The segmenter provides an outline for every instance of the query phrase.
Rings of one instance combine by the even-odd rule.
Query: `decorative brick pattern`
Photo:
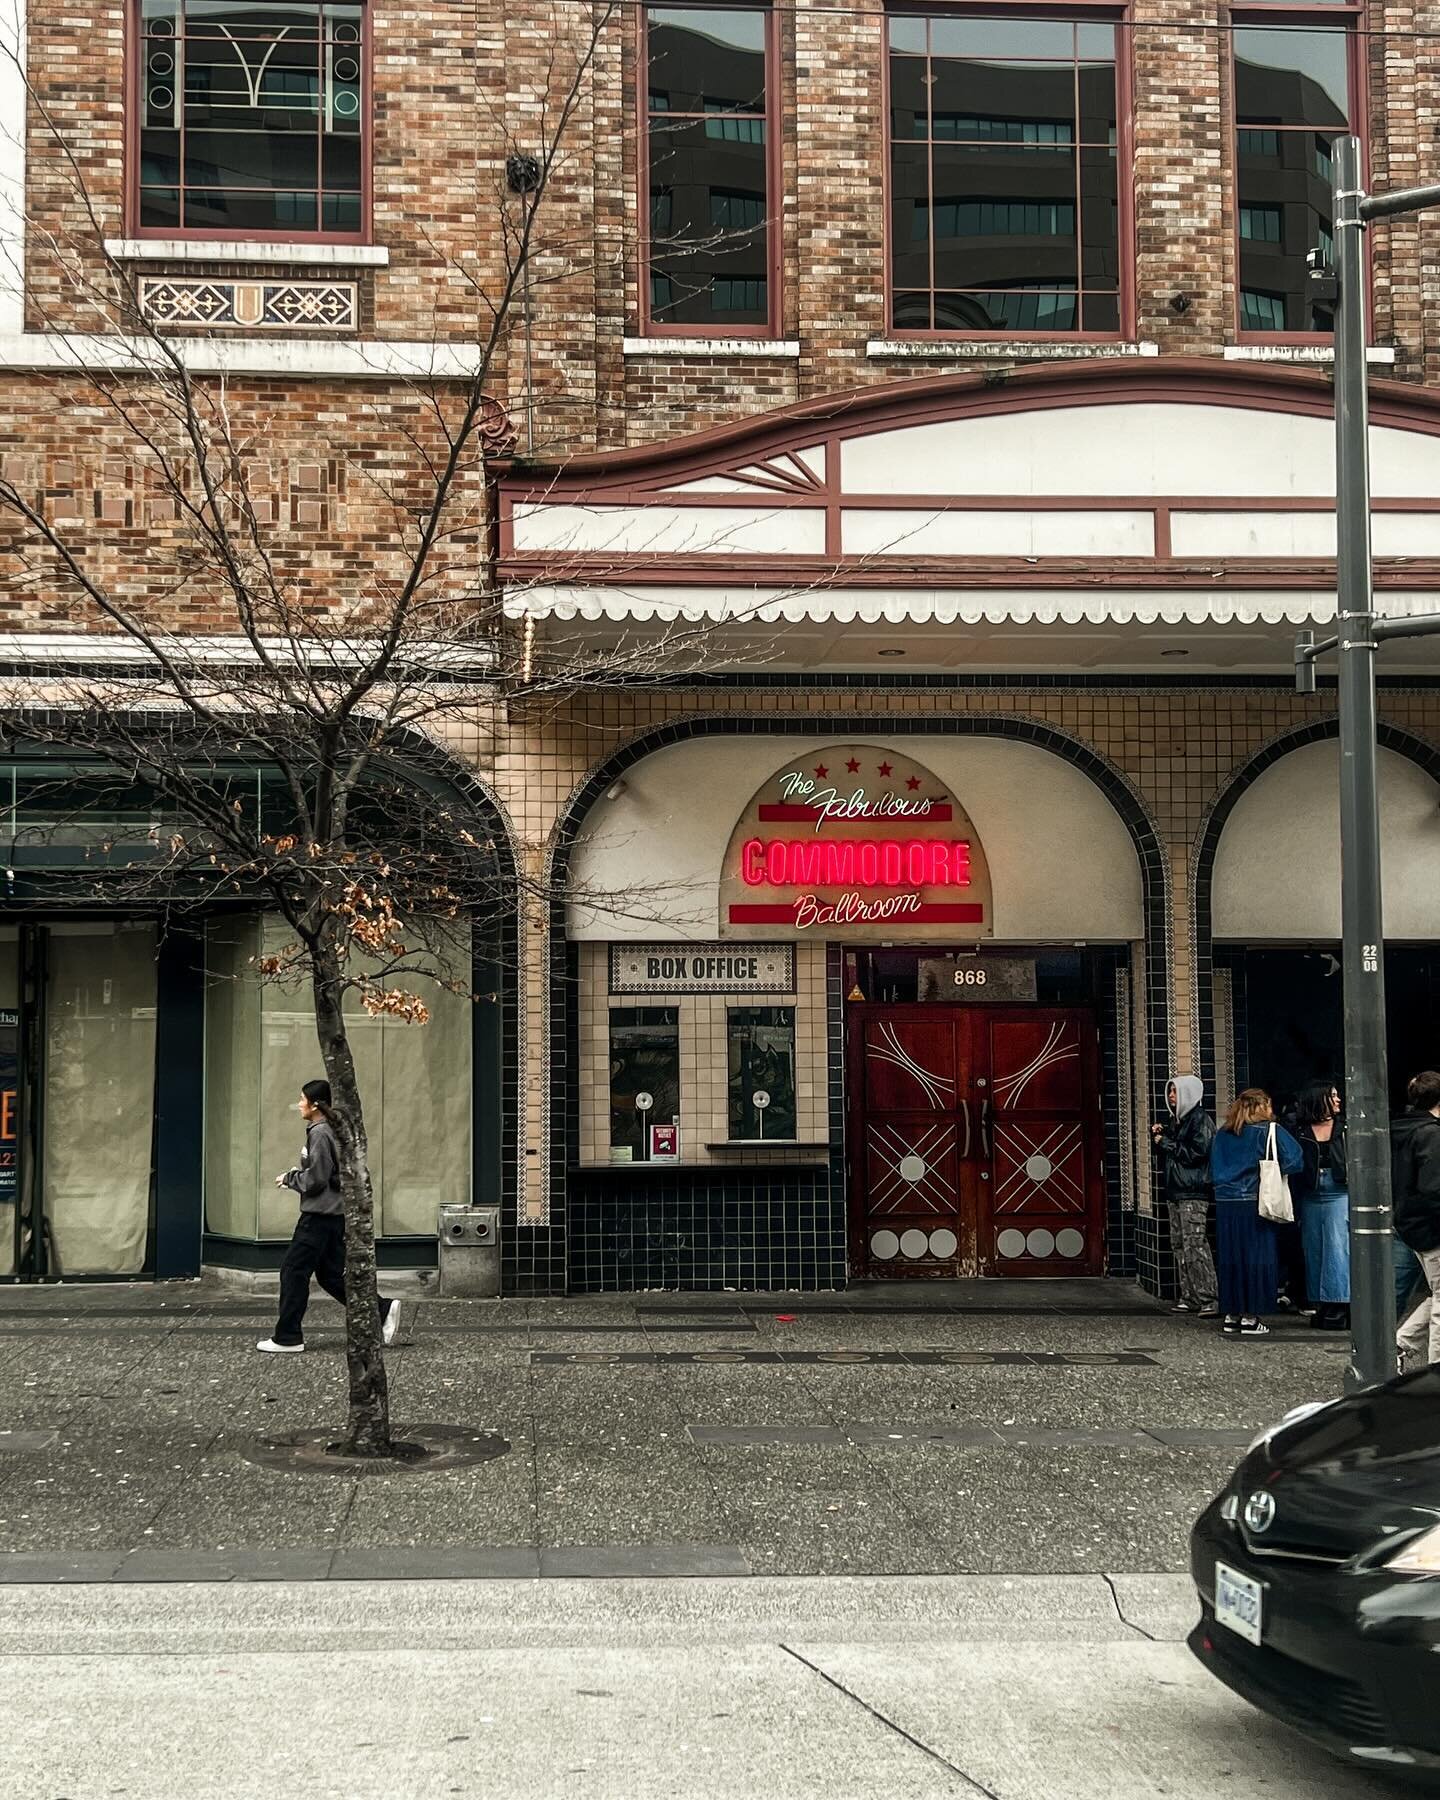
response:
[[[354,331],[358,321],[358,285],[353,282],[318,281],[260,282],[165,276],[140,278],[140,303],[145,316],[158,324],[255,330]]]

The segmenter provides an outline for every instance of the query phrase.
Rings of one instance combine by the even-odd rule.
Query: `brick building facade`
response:
[[[397,1194],[385,1255],[426,1262],[435,1200],[499,1201],[507,1288],[534,1294],[617,1286],[828,1286],[871,1276],[1098,1271],[1170,1280],[1145,1139],[1169,1070],[1197,1070],[1221,1102],[1247,1077],[1285,1089],[1336,1060],[1333,691],[1297,698],[1287,675],[1293,627],[1334,614],[1326,323],[1305,289],[1304,252],[1327,239],[1328,145],[1347,126],[1365,138],[1374,187],[1428,180],[1440,34],[1425,8],[1162,4],[677,7],[120,3],[75,9],[28,0],[24,66],[0,65],[5,115],[27,126],[0,146],[0,441],[7,475],[62,517],[101,577],[183,633],[225,634],[225,605],[186,573],[177,520],[94,377],[135,385],[136,305],[225,396],[275,565],[308,607],[342,613],[369,580],[405,567],[404,506],[424,510],[424,459],[474,369],[498,296],[515,293],[486,386],[506,413],[461,487],[460,524],[495,529],[504,594],[494,632],[507,684],[433,746],[527,881],[506,954],[504,1027],[447,1024],[415,1071],[389,1038],[373,1053],[474,1111],[473,1156]],[[888,807],[897,767],[987,862],[984,904],[930,891],[890,930],[779,921],[768,938],[737,922],[737,831],[836,748]],[[1437,237],[1429,220],[1373,230],[1377,588],[1387,608],[1426,607],[1437,580]],[[126,1223],[111,1232],[83,1175],[49,1160],[69,1271],[182,1272],[200,1260],[269,1260],[279,1228],[231,1162],[137,1126]],[[1423,650],[1387,661],[1382,699],[1397,1063],[1426,1060],[1440,705]],[[8,666],[93,655],[99,620],[12,536],[0,603]],[[186,1042],[213,1082],[243,1028],[259,1096],[291,1074],[288,1019],[222,1020],[213,1002]],[[113,1047],[127,1064],[165,1042],[206,977],[163,963]],[[33,889],[0,926],[0,1030],[24,1039],[21,942],[58,929]],[[528,699],[513,678],[642,643],[646,678]],[[760,944],[763,976],[629,979],[624,958]],[[1053,1038],[1074,1060],[1012,1109],[981,1099],[1039,1059]],[[529,205],[527,156],[545,165],[528,271],[506,253]],[[109,995],[110,939],[54,949]],[[1016,985],[988,1012],[953,981],[970,967]],[[52,993],[47,1024],[56,1056],[79,1028]],[[22,828],[23,756],[8,764],[12,836]],[[866,1063],[893,1056],[912,1068],[867,1086]]]

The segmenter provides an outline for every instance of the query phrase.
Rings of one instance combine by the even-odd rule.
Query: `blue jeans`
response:
[[[1422,1280],[1423,1273],[1418,1255],[1395,1236],[1392,1242],[1397,1322],[1403,1322],[1407,1314],[1407,1302]],[[1416,1293],[1416,1305],[1422,1295]]]

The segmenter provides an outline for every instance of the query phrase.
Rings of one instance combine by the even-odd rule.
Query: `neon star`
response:
[[[861,765],[858,759],[852,758],[847,760],[846,765],[847,772],[854,774],[860,771]]]
[[[892,765],[888,762],[882,762],[878,767],[879,774],[883,777],[888,777],[892,772]]]
[[[913,776],[908,778],[906,783],[907,789],[913,792],[921,786],[920,778]]]
[[[824,779],[828,776],[828,771],[827,766],[823,765],[815,765],[814,772],[817,778]]]

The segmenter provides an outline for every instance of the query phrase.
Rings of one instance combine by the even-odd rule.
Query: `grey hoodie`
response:
[[[1203,1096],[1203,1084],[1198,1076],[1187,1074],[1172,1076],[1169,1085],[1173,1085],[1176,1091],[1176,1103],[1173,1109],[1176,1120],[1182,1120],[1199,1105]]]
[[[338,1141],[330,1124],[323,1118],[306,1125],[306,1143],[299,1165],[284,1176],[284,1184],[301,1195],[300,1212],[327,1215],[343,1215],[344,1205],[340,1186]]]

